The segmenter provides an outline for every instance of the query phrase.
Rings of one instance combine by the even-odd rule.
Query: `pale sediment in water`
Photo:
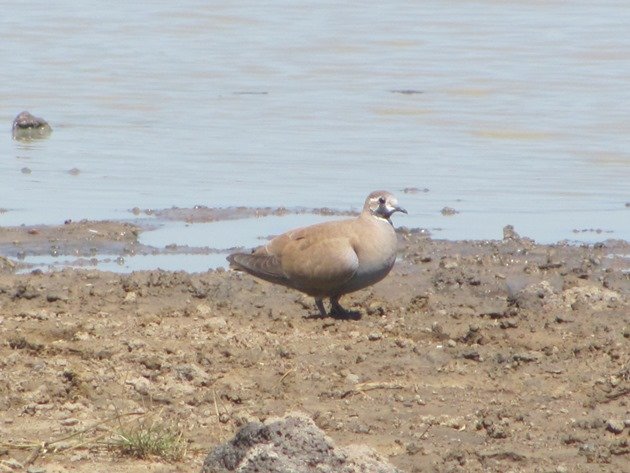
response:
[[[355,215],[355,211],[337,211],[325,208],[314,209],[300,208],[251,208],[247,207],[211,208],[198,206],[193,208],[176,208],[149,210],[132,209],[133,218],[128,220],[82,221],[68,221],[62,225],[39,225],[0,227],[0,255],[12,263],[5,265],[15,271],[46,270],[58,270],[66,267],[93,268],[118,272],[160,269],[200,272],[226,266],[225,258],[231,251],[258,246],[270,238],[289,229],[332,219],[349,218]],[[451,241],[454,251],[468,253],[480,245],[512,242],[525,248],[529,245],[554,251],[575,246],[566,241],[548,245],[538,245],[528,238],[520,236],[513,227],[508,225],[504,229],[503,240],[467,241]],[[621,268],[630,252],[627,242],[609,239],[583,246],[598,249],[598,253],[605,255],[607,264],[617,261]],[[401,226],[397,228],[403,249],[405,240],[411,237],[430,238],[432,230]],[[594,235],[603,236],[594,231]]]

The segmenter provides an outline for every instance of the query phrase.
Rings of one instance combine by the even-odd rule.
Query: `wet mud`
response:
[[[501,241],[438,241],[412,231],[399,233],[400,258],[391,274],[377,286],[343,297],[342,304],[361,315],[355,320],[319,319],[312,300],[292,291],[223,269],[194,274],[156,270],[122,274],[93,270],[70,270],[15,274],[16,259],[4,258],[0,278],[0,469],[7,465],[49,472],[200,472],[205,455],[249,420],[261,421],[293,411],[304,412],[339,445],[366,444],[405,472],[617,472],[626,470],[630,453],[630,243],[611,240],[593,245],[539,245],[508,230]],[[141,227],[131,223],[81,222],[55,227],[21,227],[0,231],[0,248],[47,248],[52,243],[65,251],[109,245],[122,251],[136,244]],[[124,457],[111,446],[121,423],[139,422],[138,417],[175,426],[187,443],[187,453],[180,461]]]

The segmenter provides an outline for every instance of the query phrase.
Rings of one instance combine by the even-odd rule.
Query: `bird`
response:
[[[361,214],[355,218],[326,222],[292,230],[275,237],[266,244],[247,252],[232,253],[227,258],[231,269],[242,271],[269,282],[295,289],[313,297],[320,316],[344,317],[350,314],[338,302],[343,295],[371,286],[385,278],[392,268],[396,259],[397,249],[397,237],[390,217],[396,212],[408,213],[399,205],[395,196],[390,191],[373,191],[367,196]],[[327,297],[330,301],[330,310],[328,314],[323,302]]]

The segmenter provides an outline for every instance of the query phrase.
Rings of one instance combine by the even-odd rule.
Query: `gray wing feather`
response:
[[[227,259],[233,269],[241,270],[265,280],[276,283],[285,284],[289,281],[284,272],[277,257],[272,255],[264,255],[241,253],[236,253],[228,256]]]

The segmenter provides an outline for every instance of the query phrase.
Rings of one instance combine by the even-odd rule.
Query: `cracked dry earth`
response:
[[[401,257],[390,277],[372,288],[346,297],[341,302],[362,314],[358,320],[317,319],[312,301],[290,290],[257,281],[246,275],[222,270],[198,274],[156,271],[124,275],[88,270],[20,275],[0,273],[0,471],[63,472],[200,472],[205,455],[249,420],[262,420],[291,411],[303,411],[339,445],[366,444],[405,472],[629,472],[630,458],[630,280],[627,242],[613,242],[587,247],[537,245],[526,240],[487,242],[444,242],[404,234],[401,243]],[[171,425],[188,445],[184,457],[177,460],[126,457],[111,446],[119,426],[145,422]]]

